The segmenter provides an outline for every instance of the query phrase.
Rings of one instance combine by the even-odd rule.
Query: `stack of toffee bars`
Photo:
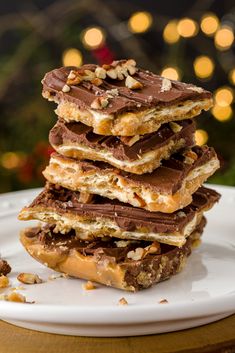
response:
[[[136,67],[135,60],[120,60],[106,66],[86,65],[79,68],[67,67],[56,69],[46,74],[43,80],[43,97],[58,104],[57,109],[58,121],[50,132],[49,140],[56,152],[51,157],[49,164],[43,173],[47,181],[45,188],[29,207],[25,207],[18,216],[22,220],[38,219],[46,224],[26,229],[21,233],[21,242],[32,257],[51,268],[69,275],[102,283],[114,287],[132,291],[149,287],[153,284],[167,279],[181,270],[194,245],[198,243],[206,222],[204,212],[210,209],[218,200],[220,196],[217,192],[202,186],[203,182],[219,168],[219,162],[214,149],[207,146],[195,146],[194,136],[195,128],[193,117],[212,107],[212,96],[210,92],[193,85],[167,79]]]

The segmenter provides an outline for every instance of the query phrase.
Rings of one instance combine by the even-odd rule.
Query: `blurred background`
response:
[[[197,121],[196,139],[199,145],[207,143],[215,147],[221,161],[221,170],[209,180],[215,183],[235,185],[235,121],[233,108],[235,81],[235,54],[234,47],[235,5],[234,0],[181,0],[176,1],[136,0],[52,0],[16,1],[8,0],[0,3],[0,105],[1,109],[0,122],[0,192],[22,189],[43,185],[44,181],[40,173],[47,163],[52,150],[48,143],[48,132],[57,119],[54,113],[55,106],[41,97],[41,79],[48,70],[64,65],[80,65],[84,63],[94,62],[99,64],[108,63],[115,59],[126,58],[134,58],[139,66],[151,70],[168,78],[191,82],[214,92],[215,105],[211,111],[203,114]]]

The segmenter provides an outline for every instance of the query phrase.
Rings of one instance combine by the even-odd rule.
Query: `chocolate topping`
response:
[[[190,150],[195,156],[195,160],[190,160],[188,163],[187,154],[185,149],[172,155],[168,160],[163,160],[161,166],[156,169],[151,173],[147,173],[140,175],[126,172],[113,167],[104,162],[92,162],[80,161],[78,162],[80,166],[84,171],[105,172],[113,171],[115,173],[121,175],[125,179],[133,184],[134,183],[138,186],[143,186],[164,194],[174,194],[180,189],[185,178],[194,169],[205,164],[213,158],[216,158],[216,154],[213,148],[206,146],[193,146]],[[59,155],[56,152],[54,155],[63,160],[74,160],[71,158]]]
[[[178,132],[174,133],[169,124],[163,124],[157,132],[141,136],[140,140],[135,143],[131,146],[129,146],[122,141],[124,140],[114,136],[104,136],[93,133],[92,128],[81,123],[76,122],[72,123],[66,123],[62,121],[58,121],[56,125],[51,129],[49,136],[49,140],[52,145],[59,145],[68,143],[77,143],[90,148],[98,150],[102,150],[104,149],[112,153],[114,157],[120,160],[130,160],[130,161],[138,159],[142,154],[154,149],[160,148],[172,141],[176,142],[183,138],[185,141],[186,146],[192,146],[194,143],[193,134],[195,130],[195,123],[191,120],[184,120],[177,123],[182,129]]]
[[[47,183],[46,187],[32,203],[29,207],[32,208],[39,206],[48,209],[52,209],[59,214],[62,215],[66,213],[70,213],[94,220],[98,217],[102,217],[110,219],[116,222],[119,227],[128,231],[134,231],[140,228],[145,227],[149,231],[161,233],[171,233],[181,231],[190,220],[194,217],[196,213],[213,206],[213,204],[219,200],[220,196],[216,191],[203,187],[199,188],[196,193],[194,193],[192,203],[179,211],[169,214],[158,212],[150,212],[140,208],[133,207],[127,204],[122,203],[116,200],[110,200],[97,195],[95,195],[92,204],[83,204],[78,201],[79,197],[79,193],[74,191],[69,190],[62,187]]]
[[[71,85],[69,92],[63,93],[62,89],[66,83],[69,74],[71,70],[78,70],[77,67],[63,67],[51,71],[46,74],[43,80],[43,91],[55,96],[57,102],[64,100],[74,103],[82,110],[91,109],[91,105],[97,96],[105,96],[107,91],[114,89],[118,89],[118,94],[111,99],[111,104],[101,110],[107,114],[119,114],[123,112],[140,110],[155,107],[160,107],[172,105],[189,100],[199,100],[212,97],[211,93],[205,90],[194,90],[195,86],[176,81],[171,81],[171,88],[168,90],[161,90],[162,86],[163,78],[151,72],[140,69],[132,76],[144,86],[140,89],[136,90],[131,90],[125,86],[125,80],[115,80],[108,77],[103,81],[102,85],[98,86],[87,81],[83,81],[76,85]],[[94,72],[98,65],[88,64],[90,65],[83,65],[79,70],[90,70]]]

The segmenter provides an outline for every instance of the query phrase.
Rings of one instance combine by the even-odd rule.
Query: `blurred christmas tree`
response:
[[[232,107],[234,96],[235,74],[233,45],[234,41],[235,11],[233,1],[170,1],[159,2],[149,1],[144,4],[141,0],[131,1],[89,0],[79,1],[75,0],[47,1],[36,0],[0,4],[0,34],[1,38],[0,57],[1,70],[0,81],[1,114],[0,143],[0,169],[1,177],[0,192],[38,186],[43,184],[41,172],[47,163],[51,150],[47,142],[49,130],[55,121],[50,104],[41,98],[41,79],[46,71],[62,65],[80,65],[84,62],[108,63],[115,59],[132,57],[142,66],[171,79],[181,79],[187,82],[192,82],[207,89],[214,91],[215,105],[210,113],[204,113],[198,124],[196,138],[199,145],[208,142],[216,148],[222,163],[221,171],[212,178],[212,182],[235,185],[235,123]]]

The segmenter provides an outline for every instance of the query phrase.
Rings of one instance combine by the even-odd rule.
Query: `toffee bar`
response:
[[[85,125],[77,122],[67,123],[59,120],[49,133],[49,141],[52,146],[59,154],[81,160],[86,159],[106,162],[113,166],[122,170],[136,174],[148,173],[159,167],[163,159],[168,159],[170,155],[182,148],[194,145],[194,139],[195,125],[193,121],[189,119],[177,123],[173,122],[167,124],[163,124],[157,132],[140,136],[141,135],[130,137],[107,136],[95,134],[91,127]]]
[[[43,97],[58,104],[56,111],[57,115],[68,122],[77,121],[93,127],[95,133],[103,135],[126,136],[131,136],[147,134],[158,130],[162,124],[172,121],[188,119],[200,114],[202,110],[209,110],[212,106],[212,94],[202,88],[193,85],[167,79],[145,70],[137,68],[134,60],[121,60],[102,67],[91,64],[80,67],[64,67],[48,72],[43,79]]]
[[[61,232],[64,234],[70,232],[72,229],[76,231],[77,237],[91,241],[94,238],[109,237],[113,237],[130,240],[136,240],[157,241],[177,246],[181,246],[185,243],[186,239],[200,222],[204,212],[210,209],[219,200],[220,196],[216,191],[203,187],[199,188],[193,195],[193,199],[192,203],[183,209],[170,214],[155,212],[151,212],[125,204],[121,203],[116,200],[112,201],[108,199],[95,195],[90,203],[81,203],[80,198],[80,193],[47,183],[46,187],[36,199],[27,207],[23,208],[19,215],[19,220],[29,220],[36,219],[52,225],[56,225],[54,232]]]
[[[159,245],[159,243],[118,241],[114,239],[108,240],[101,240],[90,243],[82,241],[77,239],[73,231],[65,235],[52,232],[54,227],[39,228],[41,227],[29,228],[21,232],[21,242],[30,255],[43,264],[59,272],[75,277],[95,281],[110,286],[129,291],[135,291],[149,287],[156,283],[163,281],[178,273],[184,268],[187,258],[191,253],[193,247],[200,237],[206,222],[204,218],[188,238],[185,244],[180,248],[164,244]]]
[[[173,155],[167,160],[162,162],[161,166],[150,173],[140,175],[124,172],[105,163],[101,162],[91,163],[93,162],[80,161],[57,154],[52,155],[49,164],[44,171],[43,174],[48,181],[54,184],[58,184],[71,190],[96,194],[112,199],[117,199],[122,202],[130,204],[135,207],[140,207],[152,212],[155,211],[171,213],[188,205],[192,200],[192,194],[201,186],[203,182],[219,168],[219,163],[214,149],[206,146],[197,146]]]

